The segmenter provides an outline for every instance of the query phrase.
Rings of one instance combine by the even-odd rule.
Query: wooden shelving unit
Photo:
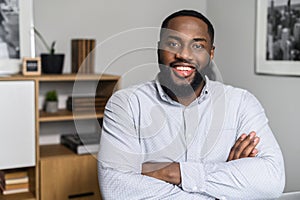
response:
[[[99,74],[64,74],[56,75],[27,76],[19,75],[15,75],[8,77],[1,77],[0,81],[9,81],[32,80],[35,84],[36,134],[36,164],[33,168],[29,169],[31,175],[30,190],[32,192],[27,193],[10,195],[0,195],[0,199],[7,200],[17,199],[20,200],[39,200],[66,199],[75,194],[82,194],[91,195],[83,198],[95,200],[101,199],[99,189],[97,178],[97,172],[95,155],[78,155],[60,144],[44,145],[39,145],[40,129],[41,123],[58,122],[63,123],[78,120],[88,120],[99,119],[103,117],[103,112],[78,112],[74,113],[66,109],[61,109],[56,113],[47,113],[40,109],[39,100],[41,84],[58,84],[56,85],[67,83],[73,85],[77,82],[95,82],[97,86],[101,85],[101,88],[97,88],[95,95],[101,95],[109,98],[118,86],[119,76]],[[72,181],[78,183],[76,186],[70,187]]]

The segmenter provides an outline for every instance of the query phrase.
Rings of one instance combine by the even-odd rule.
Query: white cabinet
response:
[[[36,160],[35,122],[35,82],[30,80],[26,80],[22,81],[0,81],[0,169],[7,169],[25,167],[35,166]]]

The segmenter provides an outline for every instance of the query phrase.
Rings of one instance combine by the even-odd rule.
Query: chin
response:
[[[201,83],[203,79],[202,75],[198,72],[197,71],[193,77],[189,77],[189,79],[184,79],[186,78],[179,77],[174,74],[169,69],[168,72],[165,70],[161,71],[159,76],[159,80],[163,88],[167,93],[171,93],[174,96],[181,97],[188,96],[192,95],[199,86]]]

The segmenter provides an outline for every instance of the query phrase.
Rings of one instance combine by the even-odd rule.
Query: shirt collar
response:
[[[200,97],[205,94],[208,94],[210,92],[211,84],[211,80],[207,77],[209,76],[205,75],[205,84],[202,90]]]
[[[170,102],[170,98],[168,96],[164,91],[162,88],[158,78],[158,76],[156,76],[155,81],[156,87],[158,91],[158,93],[162,100],[169,102]]]
[[[156,76],[155,81],[156,87],[158,91],[158,93],[162,100],[169,102],[174,102],[165,92],[162,88],[158,78],[158,76]],[[205,84],[200,95],[197,99],[200,104],[200,99],[202,99],[202,97],[206,97],[210,92],[211,79],[210,81],[209,79],[205,74]]]

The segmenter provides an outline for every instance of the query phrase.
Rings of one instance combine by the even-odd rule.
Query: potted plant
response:
[[[57,92],[54,90],[50,91],[49,90],[46,94],[45,101],[45,111],[48,112],[53,113],[57,112],[58,108],[58,99]]]
[[[61,74],[63,69],[64,59],[64,54],[59,54],[55,53],[55,47],[56,41],[53,41],[50,46],[48,44],[40,32],[35,28],[34,27],[34,31],[35,33],[40,39],[44,45],[48,52],[49,53],[42,53],[41,56],[42,73],[55,74]]]

